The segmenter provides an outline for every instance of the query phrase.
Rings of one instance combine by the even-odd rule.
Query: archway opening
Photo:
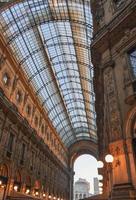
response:
[[[99,194],[99,186],[98,173],[97,162],[96,158],[92,156],[89,154],[85,154],[80,156],[75,160],[74,165],[74,170],[75,174],[74,177],[73,198],[74,196],[73,200],[84,199],[84,198]]]

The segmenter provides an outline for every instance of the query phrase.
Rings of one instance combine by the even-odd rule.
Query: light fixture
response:
[[[103,185],[103,183],[99,182],[99,187],[102,187]]]
[[[43,195],[44,198],[46,196],[44,192]]]
[[[2,185],[2,181],[0,179],[0,185]]]
[[[53,199],[55,200],[56,198],[54,195]]]
[[[108,163],[112,163],[114,159],[112,155],[111,154],[107,154],[105,157],[105,161]]]
[[[103,194],[103,191],[99,191],[99,194]]]
[[[97,164],[97,168],[103,168],[104,167],[104,163],[102,161],[98,161]]]
[[[14,187],[15,192],[16,191],[18,190],[18,186],[16,184]]]
[[[36,190],[35,195],[38,196],[39,194],[38,190],[37,192]]]
[[[103,180],[103,176],[102,175],[98,175],[98,180]]]
[[[57,199],[60,200],[60,198]]]
[[[103,188],[100,187],[99,190],[101,193],[103,190]]]
[[[51,199],[51,195],[49,195],[49,199]]]
[[[30,190],[31,189],[27,189],[26,192],[26,194],[29,194]]]

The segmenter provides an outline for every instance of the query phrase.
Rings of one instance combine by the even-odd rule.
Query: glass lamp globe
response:
[[[18,186],[16,184],[14,187],[14,191],[17,191],[18,190]]]
[[[105,161],[108,163],[112,163],[114,159],[112,155],[111,154],[107,154],[105,157]]]
[[[99,168],[103,168],[104,167],[104,163],[102,161],[98,161],[97,164],[98,169]]]
[[[103,188],[100,187],[99,190],[101,193],[103,190]]]
[[[98,180],[103,180],[103,176],[102,175],[98,175]]]
[[[103,183],[99,182],[99,187],[102,187],[103,185]]]
[[[46,197],[46,195],[47,194],[43,193],[43,197]]]

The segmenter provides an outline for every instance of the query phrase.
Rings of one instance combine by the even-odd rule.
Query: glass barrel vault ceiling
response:
[[[8,45],[9,45],[19,64],[18,67],[21,67],[27,75],[29,82],[33,87],[36,94],[40,100],[43,107],[47,112],[49,117],[65,145],[68,147],[73,143],[79,140],[90,140],[97,141],[94,103],[93,80],[93,71],[91,62],[90,49],[92,34],[92,21],[90,4],[90,0],[26,0],[24,1],[20,1],[3,10],[0,15],[0,21],[1,31],[5,37]]]

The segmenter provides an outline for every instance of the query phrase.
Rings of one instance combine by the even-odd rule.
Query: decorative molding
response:
[[[121,122],[119,110],[117,99],[117,94],[115,86],[114,76],[113,73],[113,69],[110,67],[109,67],[104,70],[104,84],[105,102],[105,106],[108,106],[109,114],[110,131],[110,140],[113,141],[118,139],[121,138],[121,131],[122,133],[121,126]],[[106,124],[105,125],[106,127]]]

